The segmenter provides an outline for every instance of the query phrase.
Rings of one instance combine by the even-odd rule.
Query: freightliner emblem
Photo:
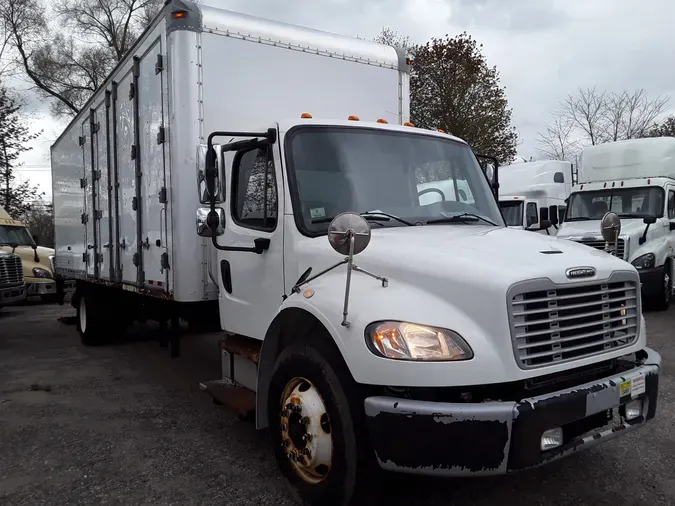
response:
[[[579,267],[566,270],[566,276],[571,279],[576,279],[581,278],[592,277],[596,275],[596,270],[591,267]]]

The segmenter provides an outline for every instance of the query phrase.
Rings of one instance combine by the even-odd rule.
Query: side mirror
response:
[[[211,195],[215,195],[215,199],[217,203],[221,203],[225,200],[221,197],[224,193],[220,180],[220,176],[223,172],[222,153],[222,147],[217,144],[213,144],[213,150],[209,153],[207,144],[201,144],[198,146],[197,161],[197,173],[199,200],[200,204],[206,204],[210,203]]]
[[[540,230],[545,230],[551,227],[552,226],[552,222],[549,220],[540,220]]]
[[[32,235],[32,238],[35,244],[38,245],[39,245],[39,236],[37,235]]]
[[[558,225],[559,221],[558,216],[559,211],[558,210],[558,206],[556,205],[552,205],[550,206],[549,207],[549,219],[552,225]]]
[[[621,223],[620,219],[617,214],[611,212],[607,212],[603,217],[601,221],[601,233],[604,240],[612,246],[617,240],[621,230]]]
[[[657,219],[657,218],[652,216],[648,216],[643,219],[643,222],[648,225],[656,223]]]
[[[361,216],[356,213],[347,212],[339,215],[334,218],[329,225],[327,237],[332,248],[341,255],[349,255],[351,262],[351,257],[360,253],[365,250],[369,243],[371,238],[371,231],[369,223]]]
[[[208,220],[210,209],[208,208],[198,208],[196,214],[197,235],[201,237],[212,237],[212,232]],[[216,208],[216,211],[218,219],[218,225],[216,233],[217,237],[223,235],[225,226],[225,214],[223,208]]]

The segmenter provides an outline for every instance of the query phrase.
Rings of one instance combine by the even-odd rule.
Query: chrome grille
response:
[[[575,284],[571,286],[553,285],[548,281],[538,281],[533,283],[542,286],[522,285],[510,294],[509,304],[512,338],[516,360],[521,368],[535,368],[567,362],[615,350],[632,344],[638,339],[639,313],[637,289],[639,285],[636,280],[611,279],[607,282]],[[535,288],[524,292],[519,288]]]
[[[581,243],[599,250],[605,250],[606,242],[602,239],[578,239],[574,241]],[[624,259],[625,250],[625,246],[624,239],[619,238],[617,242],[617,252],[616,256],[620,258]]]
[[[20,257],[16,255],[0,255],[0,287],[20,285],[24,283],[23,270]]]

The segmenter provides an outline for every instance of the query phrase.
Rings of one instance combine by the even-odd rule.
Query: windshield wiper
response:
[[[565,222],[576,221],[589,221],[592,219],[589,217],[571,217],[573,218],[569,218],[565,219]]]
[[[393,220],[400,222],[408,226],[413,226],[414,224],[408,221],[393,215],[386,213],[377,211],[368,212],[360,213],[360,216],[369,221],[380,222],[387,222]],[[320,218],[314,219],[312,221],[313,224],[324,223],[328,223],[332,221],[335,217],[324,217]]]
[[[463,213],[456,215],[452,216],[435,218],[431,219],[426,222],[427,224],[446,223],[461,223],[483,221],[493,226],[497,226],[497,224],[488,219],[478,215],[470,213]]]
[[[633,213],[621,213],[623,214],[618,214],[619,217],[626,218],[636,218],[641,219],[645,217],[644,215],[641,215]]]

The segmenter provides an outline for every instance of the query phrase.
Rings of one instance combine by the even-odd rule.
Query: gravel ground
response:
[[[69,306],[28,306],[4,308],[0,313],[0,504],[24,505],[129,504],[221,505],[226,504],[292,504],[273,460],[266,435],[214,405],[198,388],[198,382],[219,377],[219,357],[214,336],[185,335],[181,359],[170,360],[167,350],[158,347],[153,327],[138,327],[125,343],[103,348],[82,348],[74,327],[57,321],[59,317],[75,315]],[[672,333],[675,309],[667,313],[646,314],[650,344],[663,355],[664,363],[657,420],[646,429],[544,467],[508,477],[453,480],[397,479],[392,485],[388,506],[408,504],[458,505],[604,505],[675,505],[675,391],[674,386],[675,346]]]

